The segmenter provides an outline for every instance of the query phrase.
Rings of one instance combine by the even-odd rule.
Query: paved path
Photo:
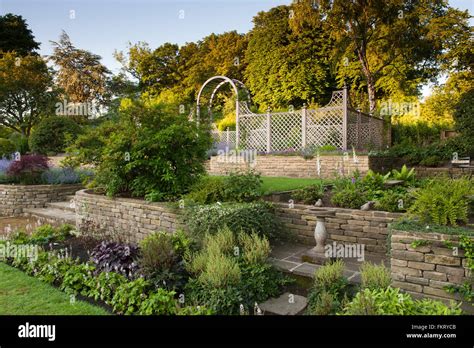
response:
[[[281,270],[285,272],[309,278],[313,278],[316,270],[322,266],[319,265],[303,261],[301,257],[313,247],[307,245],[299,244],[285,244],[281,245],[272,246],[272,251],[270,261],[274,265]],[[344,259],[346,267],[344,275],[352,283],[360,283],[360,273],[359,269],[363,262],[356,259]],[[387,263],[383,258],[378,255],[376,255],[365,253],[363,260],[378,264]]]

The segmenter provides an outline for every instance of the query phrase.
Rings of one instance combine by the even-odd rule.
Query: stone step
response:
[[[53,202],[47,203],[47,206],[53,208],[62,210],[70,212],[75,212],[75,208],[73,204],[71,208],[71,203],[74,203],[70,201],[62,201],[60,202]]]
[[[57,225],[62,224],[68,223],[67,224],[75,225],[76,221],[76,217],[75,213],[61,209],[50,207],[45,208],[34,208],[24,209],[24,212],[27,217],[29,216],[37,218],[43,222]]]
[[[65,195],[65,200],[70,201],[75,199],[75,195],[67,195],[66,197]]]
[[[272,298],[259,305],[260,309],[262,310],[264,315],[298,315],[302,314],[307,306],[307,299],[306,297],[294,294],[287,293],[282,294],[279,298]]]

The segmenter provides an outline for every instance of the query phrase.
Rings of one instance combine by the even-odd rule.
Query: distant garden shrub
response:
[[[19,152],[21,155],[26,154],[30,150],[28,142],[28,138],[22,134],[15,132],[14,132],[9,136],[9,140],[15,145],[15,151]]]
[[[222,177],[204,176],[199,179],[191,188],[190,193],[186,195],[186,198],[196,203],[203,204],[209,204],[219,202],[249,202],[259,199],[262,193],[261,188],[262,181],[260,175],[251,171],[246,172],[234,172],[223,178]]]
[[[192,201],[201,204],[209,204],[224,201],[224,190],[225,182],[224,178],[220,177],[210,176],[203,176],[191,187],[190,192],[186,197]]]
[[[305,204],[313,204],[324,196],[325,188],[322,182],[317,183],[295,191],[292,194],[292,198]]]
[[[6,173],[12,180],[17,182],[21,184],[36,184],[41,183],[41,175],[49,168],[48,163],[47,157],[40,155],[22,155],[18,161],[13,161],[9,167]]]
[[[331,202],[335,205],[341,207],[347,208],[358,209],[369,200],[363,188],[360,185],[350,184],[341,186],[336,186],[333,190],[333,194],[331,198]]]
[[[40,154],[57,153],[64,152],[65,148],[81,133],[81,127],[69,117],[61,116],[52,116],[44,119],[34,128],[29,140],[29,145],[32,152]]]
[[[259,174],[251,171],[245,172],[234,172],[230,173],[228,177],[225,178],[224,183],[224,191],[223,193],[225,201],[232,202],[249,202],[253,201],[257,199],[261,196],[261,187],[262,181]]]
[[[0,158],[10,158],[11,156],[16,150],[15,144],[8,139],[0,138]]]

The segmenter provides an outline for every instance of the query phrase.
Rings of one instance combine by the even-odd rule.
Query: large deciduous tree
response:
[[[10,13],[0,17],[0,55],[4,52],[10,52],[15,51],[18,55],[23,56],[31,54],[36,50],[39,49],[39,43],[34,40],[34,37],[25,20],[21,17]]]
[[[341,81],[348,78],[360,85],[366,85],[370,112],[375,112],[377,93],[392,93],[398,89],[408,90],[417,88],[424,82],[438,76],[444,58],[449,58],[445,53],[454,47],[464,32],[469,30],[467,22],[468,14],[449,7],[446,1],[438,0],[431,1],[405,0],[300,0],[293,5],[297,26],[310,22],[322,22],[327,31],[336,42],[334,56],[337,60],[338,77]]]
[[[289,6],[280,6],[265,12],[260,12],[254,19],[254,27],[249,34],[249,43],[246,55],[247,68],[245,72],[245,81],[253,94],[255,101],[264,109],[268,107],[277,108],[286,107],[290,105],[299,106],[305,102],[315,101],[321,104],[330,94],[331,89],[335,88],[335,81],[330,73],[328,56],[331,48],[331,41],[319,22],[311,27],[303,27],[297,32],[293,30],[290,24],[293,19],[294,14]]]
[[[247,45],[246,36],[233,31],[217,35],[212,34],[197,42],[187,43],[180,47],[174,44],[166,43],[155,49],[151,49],[147,43],[139,42],[129,47],[127,53],[115,52],[116,59],[122,64],[124,71],[137,80],[141,90],[155,96],[161,95],[165,100],[173,99],[188,103],[194,100],[198,89],[205,80],[214,75],[225,75],[233,78],[242,79],[245,66],[244,55]],[[170,94],[175,94],[176,98],[170,98]]]
[[[95,101],[99,102],[103,102],[107,93],[107,77],[110,72],[100,61],[101,57],[88,51],[76,48],[72,44],[68,35],[63,31],[58,42],[52,42],[54,49],[53,53],[49,59],[57,65],[59,69],[56,83],[64,92],[65,96],[73,103],[82,103]]]
[[[42,116],[52,113],[54,109],[55,96],[52,75],[43,59],[36,55],[29,55],[21,57],[11,51],[3,55],[0,59],[0,124],[16,131],[28,137],[33,126],[40,120]]]

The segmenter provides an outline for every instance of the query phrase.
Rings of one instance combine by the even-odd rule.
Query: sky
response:
[[[101,56],[105,65],[115,74],[119,71],[120,65],[113,56],[114,50],[125,51],[129,42],[134,43],[141,41],[148,42],[150,47],[155,48],[166,42],[176,43],[182,45],[187,42],[196,41],[212,33],[221,33],[234,30],[240,33],[248,32],[253,27],[252,19],[259,11],[266,11],[275,6],[292,3],[292,0],[0,0],[0,14],[11,13],[21,15],[25,18],[37,41],[41,43],[40,54],[49,55],[52,51],[51,40],[56,42],[64,29],[76,47],[88,50]],[[450,5],[474,13],[474,0],[449,0]],[[430,87],[425,87],[424,94],[429,94]],[[472,18],[470,23],[474,25]]]

